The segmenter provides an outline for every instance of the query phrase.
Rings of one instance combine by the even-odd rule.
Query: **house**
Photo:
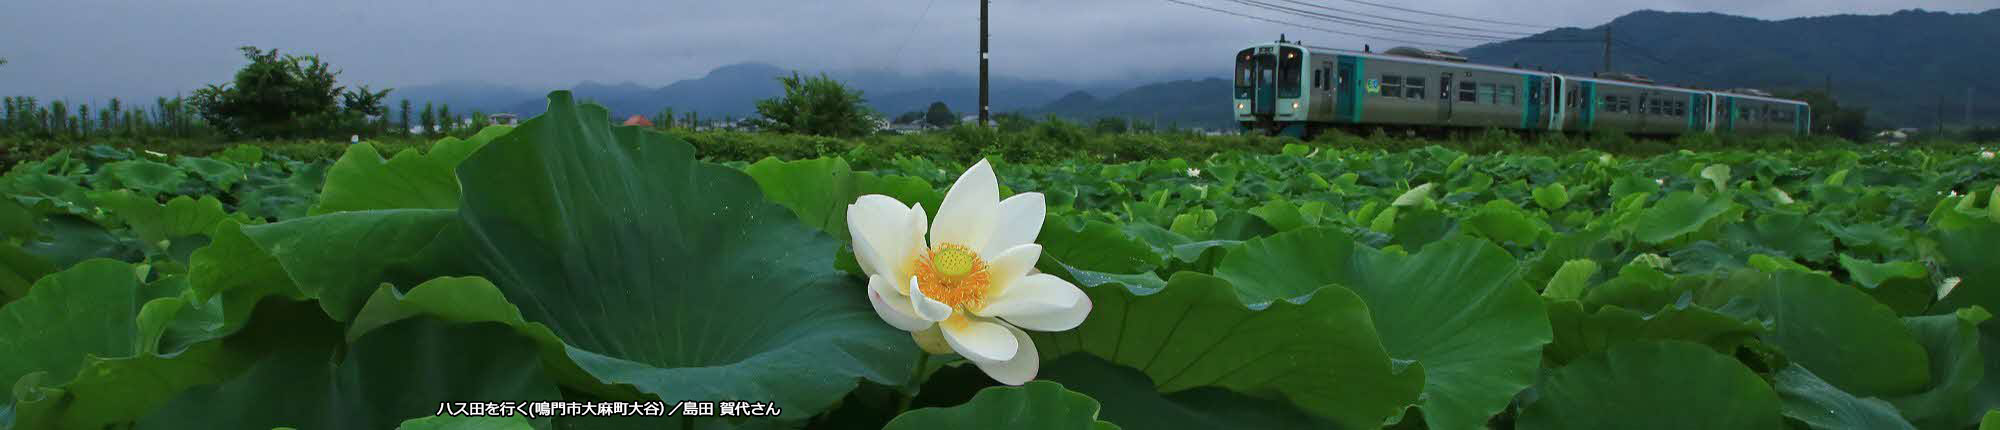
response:
[[[488,115],[488,123],[494,125],[507,125],[511,126],[520,124],[517,115],[509,113],[499,113],[497,114]]]
[[[652,127],[654,124],[642,115],[635,114],[629,117],[623,124],[625,126],[635,126]]]

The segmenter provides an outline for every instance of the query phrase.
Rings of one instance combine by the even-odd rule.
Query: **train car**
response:
[[[1452,53],[1403,47],[1379,53],[1307,46],[1283,40],[1250,46],[1236,53],[1233,102],[1235,116],[1244,131],[1308,138],[1329,127],[1360,131],[1375,127],[1433,130],[1493,128],[1533,131],[1576,132],[1614,130],[1643,135],[1667,136],[1693,132],[1720,132],[1744,134],[1780,133],[1805,134],[1810,125],[1810,111],[1803,102],[1781,99],[1749,90],[1721,92],[1659,85],[1633,75],[1581,77],[1549,72],[1473,64]]]

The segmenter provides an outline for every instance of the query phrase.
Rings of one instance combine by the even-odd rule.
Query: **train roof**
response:
[[[1387,60],[1488,71],[1493,72],[1550,76],[1560,76],[1564,79],[1576,81],[1585,81],[1668,91],[1707,93],[1738,98],[1792,104],[1807,104],[1802,101],[1724,91],[1651,84],[1597,77],[1578,76],[1554,72],[1488,65],[1465,62],[1444,61],[1417,57],[1306,45],[1288,42],[1282,44],[1306,49],[1310,52],[1329,53],[1375,59]],[[1251,46],[1268,46],[1278,43],[1264,43]]]

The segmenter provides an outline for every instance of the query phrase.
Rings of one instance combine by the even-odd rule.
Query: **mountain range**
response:
[[[1560,28],[1520,39],[1482,45],[1461,52],[1472,62],[1589,75],[1604,65],[1604,30],[1612,32],[1611,70],[1643,75],[1664,83],[1709,88],[1756,88],[1778,93],[1829,89],[1843,107],[1868,107],[1871,125],[1929,128],[1941,120],[1949,127],[1964,124],[1971,103],[1970,119],[1975,123],[2000,124],[2000,86],[1990,76],[2000,65],[2000,8],[1980,13],[1942,13],[1916,9],[1885,15],[1843,15],[1767,20],[1712,13],[1638,11],[1593,28]],[[1229,82],[1221,76],[1158,82],[1079,83],[994,77],[991,92],[994,111],[1057,116],[1082,120],[1111,116],[1185,126],[1229,128]],[[632,83],[609,84],[585,82],[571,88],[579,98],[605,105],[617,115],[651,115],[669,107],[680,113],[695,111],[705,118],[754,116],[754,101],[783,93],[775,78],[792,70],[760,62],[722,66],[701,77],[653,87]],[[871,108],[891,117],[941,101],[960,114],[972,114],[977,99],[977,77],[950,71],[914,75],[878,70],[829,71],[828,75],[862,91]],[[398,89],[389,98],[450,103],[456,111],[540,113],[544,102],[540,92],[486,83],[451,82]],[[1228,70],[1226,55],[1217,57],[1217,70]]]

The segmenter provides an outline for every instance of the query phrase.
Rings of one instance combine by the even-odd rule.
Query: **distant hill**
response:
[[[614,84],[585,82],[570,88],[578,99],[605,105],[617,116],[637,114],[650,115],[672,107],[679,115],[693,110],[705,118],[742,117],[753,116],[755,101],[780,96],[783,91],[776,79],[793,71],[764,63],[743,63],[720,67],[699,78],[677,81],[658,88],[630,82]],[[958,113],[975,114],[977,99],[977,77],[945,72],[914,75],[874,70],[831,71],[828,75],[862,91],[871,108],[891,117],[901,113],[924,110],[931,103],[941,101]],[[389,98],[393,101],[408,98],[419,106],[426,101],[451,104],[455,111],[509,112],[530,115],[544,111],[546,91],[534,91],[491,84],[455,82],[399,88]],[[1125,88],[1117,85],[1089,85],[993,76],[991,98],[995,113],[1036,109],[1072,91],[1114,92]],[[816,73],[801,71],[802,76]]]
[[[1967,88],[1974,88],[1974,122],[2000,123],[2000,82],[1992,77],[2000,66],[2000,8],[1980,13],[1949,13],[1908,10],[1886,15],[1840,15],[1771,21],[1712,13],[1640,11],[1614,19],[1609,25],[1613,37],[1612,68],[1616,71],[1637,73],[1665,82],[1711,88],[1751,87],[1774,92],[1824,88],[1830,76],[1833,95],[1844,105],[1868,106],[1873,125],[1931,128],[1936,122],[1941,100],[1947,127],[1963,123]],[[1529,67],[1586,75],[1601,68],[1603,44],[1593,42],[1567,43],[1535,40],[1601,40],[1605,25],[1588,29],[1562,28],[1515,41],[1487,44],[1462,52],[1474,62]]]
[[[1233,125],[1232,112],[1230,104],[1231,82],[1220,78],[1209,78],[1200,80],[1182,80],[1145,85],[1101,99],[1084,92],[1074,92],[1030,112],[1034,114],[1050,114],[1077,120],[1088,120],[1104,117],[1124,117],[1139,121],[1153,122],[1162,127],[1177,125],[1185,127],[1225,128]]]

